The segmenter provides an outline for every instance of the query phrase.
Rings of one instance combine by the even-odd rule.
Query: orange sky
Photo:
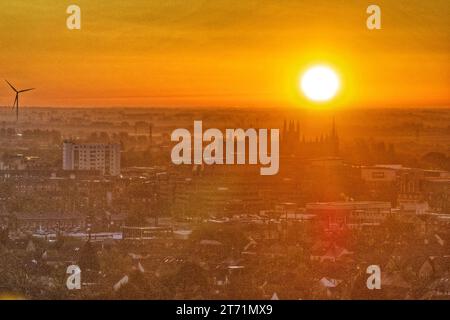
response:
[[[366,30],[366,8],[372,1],[325,1],[249,0],[245,1],[203,0],[75,1],[82,9],[82,30],[70,32],[66,27],[66,8],[74,1],[32,0],[0,1],[0,77],[8,79],[18,87],[34,86],[38,90],[24,94],[21,101],[26,105],[53,106],[308,106],[298,89],[298,78],[303,70],[313,63],[325,63],[334,67],[342,78],[343,88],[332,104],[351,107],[422,106],[450,106],[450,28],[448,20],[450,5],[449,0],[419,0],[375,1],[382,8],[382,30]],[[14,97],[6,84],[0,86],[0,105],[11,105]]]

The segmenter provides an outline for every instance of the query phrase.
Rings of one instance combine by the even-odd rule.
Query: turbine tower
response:
[[[13,111],[15,107],[16,109],[16,119],[18,122],[19,112],[19,95],[20,93],[32,90],[36,89],[35,88],[31,88],[22,90],[17,90],[11,83],[6,80],[5,80],[12,89],[14,90],[16,94],[14,102],[12,109]]]

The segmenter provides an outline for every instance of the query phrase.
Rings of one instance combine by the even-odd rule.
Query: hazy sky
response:
[[[366,27],[366,9],[370,1],[336,0],[332,1],[316,0],[301,1],[275,0],[167,0],[109,1],[0,0],[0,75],[20,87],[36,86],[37,90],[23,95],[23,103],[27,105],[60,106],[307,106],[298,89],[298,77],[306,67],[315,63],[327,63],[342,76],[343,88],[332,104],[344,106],[450,106],[450,0],[413,0],[373,1],[382,8],[382,30],[369,31]],[[73,3],[79,4],[82,11],[82,28],[79,32],[66,29],[66,7]],[[11,105],[14,97],[6,84],[0,84],[0,105]]]

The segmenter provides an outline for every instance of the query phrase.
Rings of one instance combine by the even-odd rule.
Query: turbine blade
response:
[[[17,93],[18,92],[14,86],[9,82],[5,79],[5,80],[12,89]]]
[[[17,103],[18,103],[18,93],[16,93],[16,95],[12,108],[13,111],[14,109],[15,108]]]
[[[28,88],[30,89],[26,89],[18,91],[18,93],[26,92],[27,91],[33,90],[36,88]]]

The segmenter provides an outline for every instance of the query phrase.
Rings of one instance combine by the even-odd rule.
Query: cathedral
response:
[[[288,124],[285,119],[281,137],[280,152],[282,157],[298,157],[305,158],[328,157],[337,157],[339,154],[339,140],[336,128],[335,120],[333,119],[332,128],[328,134],[323,134],[312,139],[305,138],[300,129],[300,122],[291,120]]]

